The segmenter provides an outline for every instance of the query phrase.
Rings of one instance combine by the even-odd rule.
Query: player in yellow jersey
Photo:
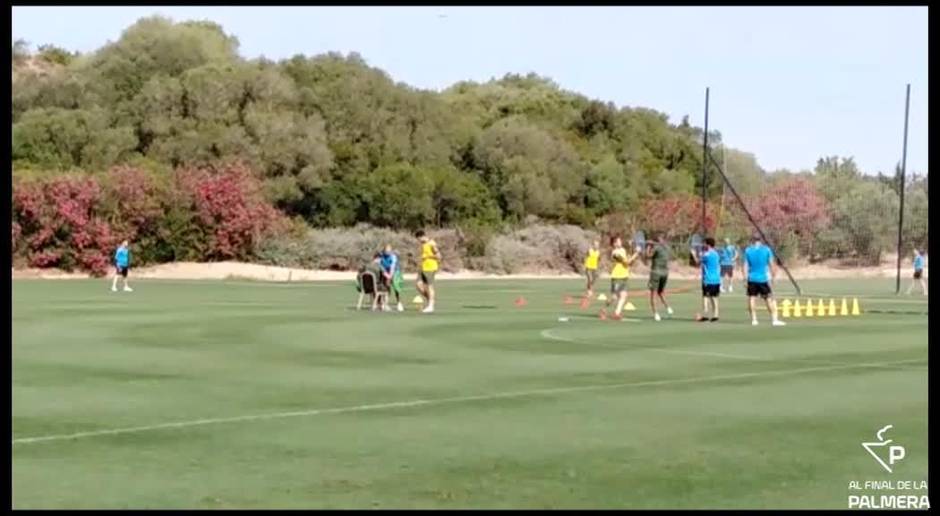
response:
[[[427,304],[421,313],[431,313],[434,311],[435,295],[435,290],[433,285],[435,273],[438,271],[441,256],[435,242],[428,237],[424,231],[417,231],[416,236],[420,242],[420,254],[421,260],[417,284],[418,291],[425,300]]]
[[[597,269],[598,269],[600,254],[600,241],[594,240],[588,250],[584,263],[585,272],[587,280],[586,293],[581,305],[582,308],[587,308],[593,296],[593,287],[598,275]]]
[[[611,275],[611,290],[612,296],[607,301],[607,306],[609,306],[615,294],[617,298],[617,302],[613,318],[618,319],[622,319],[622,311],[627,299],[627,281],[630,273],[629,269],[631,264],[638,258],[640,251],[636,249],[632,255],[628,255],[620,237],[614,237],[611,241],[613,248],[611,255],[612,264]],[[606,317],[606,306],[601,313],[602,317]]]

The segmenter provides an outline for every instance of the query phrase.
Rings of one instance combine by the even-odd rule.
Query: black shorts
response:
[[[125,278],[127,277],[128,273],[129,267],[124,267],[116,266],[116,270],[118,274]]]
[[[733,277],[734,266],[732,265],[721,265],[721,276],[724,277]]]
[[[715,298],[719,297],[720,293],[720,289],[721,285],[717,284],[712,285],[702,284],[702,291],[703,297],[710,297]]]
[[[748,297],[752,297],[759,296],[765,299],[772,295],[771,289],[769,283],[765,282],[754,282],[748,281],[747,286],[747,293]]]
[[[655,291],[659,294],[663,293],[668,280],[668,275],[662,274],[658,274],[654,273],[650,275],[648,283],[648,289],[651,291]]]
[[[923,271],[921,270],[916,270],[915,272],[914,270],[913,278],[916,279],[921,279]]]

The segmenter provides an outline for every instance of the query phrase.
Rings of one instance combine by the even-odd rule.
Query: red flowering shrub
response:
[[[177,171],[178,186],[189,200],[196,215],[195,221],[201,228],[207,240],[205,258],[218,260],[231,259],[246,259],[251,255],[262,238],[285,227],[286,219],[263,198],[261,183],[244,164],[236,162],[215,167],[182,169]]]
[[[749,211],[757,222],[769,237],[781,243],[788,240],[794,241],[799,245],[801,253],[813,255],[812,245],[818,232],[829,226],[831,222],[828,203],[809,178],[795,177],[781,181],[747,201]]]
[[[21,227],[15,220],[12,224],[12,231],[11,250],[15,253],[17,249],[17,245],[19,241],[22,231]]]
[[[117,166],[109,170],[105,184],[104,210],[114,232],[123,239],[137,241],[155,232],[164,213],[162,202],[162,193],[151,177],[143,169],[127,166]]]
[[[701,233],[702,205],[700,197],[688,194],[679,194],[659,199],[651,199],[644,202],[640,212],[640,225],[647,232],[659,233],[664,232],[674,238],[685,239],[695,233]],[[716,224],[716,207],[711,203],[706,203],[705,225],[706,233],[710,234],[714,231]]]
[[[141,169],[125,166],[112,168],[100,183],[91,176],[60,176],[49,179],[16,182],[14,188],[12,238],[15,253],[34,267],[80,268],[95,274],[105,274],[109,268],[114,247],[120,240],[131,240],[136,263],[182,259],[250,259],[260,240],[285,227],[286,219],[262,197],[260,181],[240,162],[217,167],[180,169],[174,172],[172,183],[166,188]]]
[[[14,243],[19,233],[26,245],[24,251],[29,264],[35,267],[60,267],[67,270],[77,267],[97,275],[106,273],[110,262],[109,256],[114,244],[109,225],[96,216],[96,209],[102,193],[96,180],[90,177],[72,176],[60,176],[47,181],[21,182],[13,187]]]

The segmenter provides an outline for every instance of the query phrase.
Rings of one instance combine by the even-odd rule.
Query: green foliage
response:
[[[137,145],[136,135],[130,127],[110,127],[107,121],[107,114],[102,110],[68,110],[60,108],[41,108],[27,112],[13,127],[13,137],[12,158],[50,168],[67,169],[77,167],[96,169],[104,168],[129,158]]]
[[[417,229],[427,224],[433,215],[433,209],[431,205],[434,182],[427,170],[404,164],[380,167],[370,177],[369,185],[371,189],[366,193],[369,204],[369,217],[380,225],[394,228]]]
[[[14,41],[12,47],[12,59],[14,65],[19,65],[25,62],[31,55],[28,42],[21,38]]]
[[[897,227],[898,197],[889,189],[872,181],[856,182],[831,203],[832,219],[832,227],[820,235],[821,245],[829,255],[853,259],[865,264],[877,264],[881,260],[882,253],[893,248],[892,243],[896,244]]]
[[[65,66],[70,64],[79,55],[78,52],[73,53],[54,45],[46,44],[38,47],[37,57],[47,63]]]
[[[155,178],[170,178],[172,169],[238,160],[250,166],[270,203],[283,213],[314,227],[353,226],[364,223],[403,229],[422,227],[452,228],[465,240],[470,258],[482,258],[493,236],[503,227],[528,221],[603,227],[607,231],[629,230],[640,220],[646,203],[696,197],[701,189],[703,129],[691,125],[687,117],[674,125],[664,113],[641,107],[620,107],[564,90],[546,76],[512,74],[482,83],[460,82],[441,92],[423,91],[397,82],[355,53],[297,56],[277,62],[240,58],[237,40],[212,22],[177,22],[157,16],[138,20],[115,41],[82,56],[45,44],[33,56],[26,41],[15,41],[12,106],[14,170],[21,175],[80,169],[98,175],[115,165],[132,164],[153,172]],[[865,201],[890,211],[889,194],[875,193],[852,159],[821,158],[812,177],[835,218],[812,242],[800,241],[800,248],[820,257],[862,257],[873,261],[885,248],[882,223],[893,217],[862,212]],[[712,150],[740,195],[752,199],[794,175],[787,171],[764,173],[754,155],[723,146],[720,132],[708,134]],[[904,239],[926,243],[926,179],[922,191],[912,185]],[[166,241],[189,242],[156,250],[154,255],[177,260],[197,247],[198,234],[187,235],[187,213],[168,214],[180,235]],[[708,204],[718,204],[725,184],[709,163]],[[730,208],[724,228],[735,235],[749,233],[749,225]],[[898,188],[897,178],[880,178],[887,191]]]

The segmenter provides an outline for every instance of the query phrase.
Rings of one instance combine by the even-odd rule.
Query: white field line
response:
[[[802,362],[819,365],[850,365],[849,363],[828,361],[813,359],[782,357],[774,357],[730,354],[702,351],[675,350],[671,349],[653,348],[631,348],[624,346],[613,345],[601,343],[582,341],[556,335],[552,333],[551,329],[546,329],[541,332],[541,336],[548,339],[572,343],[616,349],[627,351],[631,351],[642,352],[640,351],[699,356],[707,356],[752,361],[779,361]]]
[[[922,362],[926,359],[915,359],[890,362],[851,364],[790,369],[675,379],[670,379],[627,383],[601,384],[568,387],[550,388],[432,399],[423,399],[301,411],[194,420],[174,422],[153,425],[99,430],[66,434],[19,438],[11,440],[13,445],[55,441],[71,440],[90,437],[138,433],[166,429],[183,428],[219,424],[349,413],[482,401],[605,390],[699,383],[750,378],[758,378],[815,372],[865,368],[918,362]]]

